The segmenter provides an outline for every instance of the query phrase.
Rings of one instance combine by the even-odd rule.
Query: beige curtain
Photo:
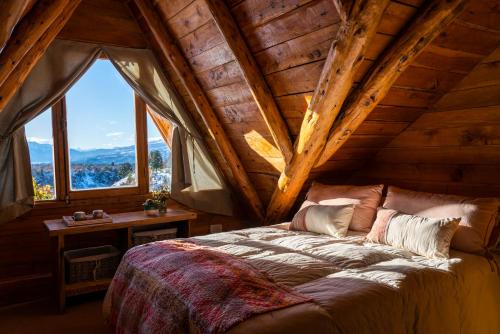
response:
[[[148,104],[155,112],[171,121],[177,125],[173,133],[172,154],[172,198],[192,208],[216,214],[231,215],[233,206],[230,191],[213,162],[192,120],[177,96],[171,82],[163,74],[161,67],[150,50],[113,47],[103,47],[103,51],[109,58],[117,69],[131,86]]]
[[[15,218],[30,210],[34,205],[28,145],[24,133],[24,125],[60,99],[66,92],[85,72],[102,51],[106,53],[117,69],[137,93],[159,114],[167,118],[177,125],[174,135],[172,151],[172,198],[193,208],[208,212],[228,215],[232,214],[232,207],[231,195],[219,172],[215,167],[189,115],[183,108],[170,81],[166,78],[151,51],[145,50],[107,47],[91,44],[60,40],[56,39],[36,66],[16,95],[0,113],[0,223],[6,222]]]
[[[73,83],[77,81],[93,62],[100,50],[97,46],[93,45],[55,40],[42,58],[32,71],[23,85],[5,108],[0,111],[0,223],[6,222],[15,218],[30,210],[34,204],[30,162],[28,147],[24,132],[24,125],[52,105],[63,96]]]

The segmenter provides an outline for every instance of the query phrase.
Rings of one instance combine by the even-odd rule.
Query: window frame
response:
[[[80,200],[129,195],[143,195],[149,193],[148,145],[147,140],[147,114],[146,103],[135,92],[132,97],[134,100],[134,108],[136,136],[136,163],[137,185],[129,187],[117,188],[105,188],[81,190],[72,190],[70,182],[71,173],[70,168],[67,123],[67,110],[66,101],[64,96],[52,106],[52,129],[53,133],[54,165],[55,198],[51,200],[47,200],[35,201],[36,205],[53,205],[53,203],[64,201],[68,204],[73,200]]]

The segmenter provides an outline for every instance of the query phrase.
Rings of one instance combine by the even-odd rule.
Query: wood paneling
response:
[[[339,18],[331,0],[318,0],[313,1],[306,5],[295,9],[263,25],[250,29],[243,29],[243,33],[246,37],[249,46],[252,51],[256,52],[304,35],[330,25],[339,23]]]
[[[121,0],[83,0],[66,26],[59,34],[57,38],[86,42],[107,44],[110,45],[135,48],[146,48],[147,44],[143,35],[137,23]]]
[[[335,38],[339,24],[339,18],[331,0],[296,0],[279,3],[261,0],[226,1],[253,54],[269,86],[293,136],[297,135],[306,109],[322,69],[330,43]],[[492,9],[491,4],[478,4],[479,0],[471,0],[460,19],[462,23],[448,27],[435,42],[426,47],[411,66],[403,73],[384,99],[355,134],[347,147],[359,149],[357,154],[367,154],[356,158],[350,167],[360,169],[364,161],[371,158],[374,148],[382,148],[428,109],[478,64],[496,43],[494,32],[489,31],[494,14],[486,14],[485,8]],[[157,6],[182,48],[201,85],[210,97],[210,101],[242,158],[245,169],[272,173],[276,172],[267,142],[271,138],[259,113],[231,52],[216,33],[208,10],[201,0],[176,0],[169,4],[158,0]],[[424,1],[418,0],[392,1],[385,13],[373,42],[367,50],[367,59],[356,75],[356,81],[361,80],[363,75],[418,11]],[[253,148],[246,144],[245,135],[255,130],[261,135],[262,145],[255,145],[258,139],[254,137]],[[478,17],[488,15],[484,23]],[[460,46],[463,33],[466,42]],[[353,156],[350,151],[342,156]],[[477,40],[470,39],[477,34]],[[470,89],[475,84],[471,80]]]
[[[375,160],[367,164],[364,169],[355,175],[353,179],[364,180],[368,182],[384,182],[418,190],[459,194],[475,196],[500,196],[500,123],[500,73],[497,69],[498,49],[486,58],[450,92],[443,96],[434,107],[432,112],[425,113],[377,154]]]

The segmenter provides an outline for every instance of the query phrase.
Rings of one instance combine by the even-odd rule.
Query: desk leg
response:
[[[186,234],[188,238],[192,236],[191,233],[191,225],[193,221],[194,220],[188,220],[186,223]]]
[[[65,281],[64,258],[64,235],[58,235],[57,246],[57,290],[59,310],[61,312],[63,312],[65,308],[65,298],[66,300],[65,291]]]
[[[130,228],[127,228],[127,250],[131,248],[133,245],[133,232],[132,227],[128,227]]]

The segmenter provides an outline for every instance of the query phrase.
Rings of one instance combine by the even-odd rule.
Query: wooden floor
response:
[[[21,334],[31,334],[35,333],[44,334],[106,334],[110,333],[103,320],[101,308],[103,298],[103,294],[95,294],[76,299],[70,299],[68,303],[66,311],[62,314],[58,313],[55,305],[47,301],[43,301],[26,305],[0,310],[0,333]]]

